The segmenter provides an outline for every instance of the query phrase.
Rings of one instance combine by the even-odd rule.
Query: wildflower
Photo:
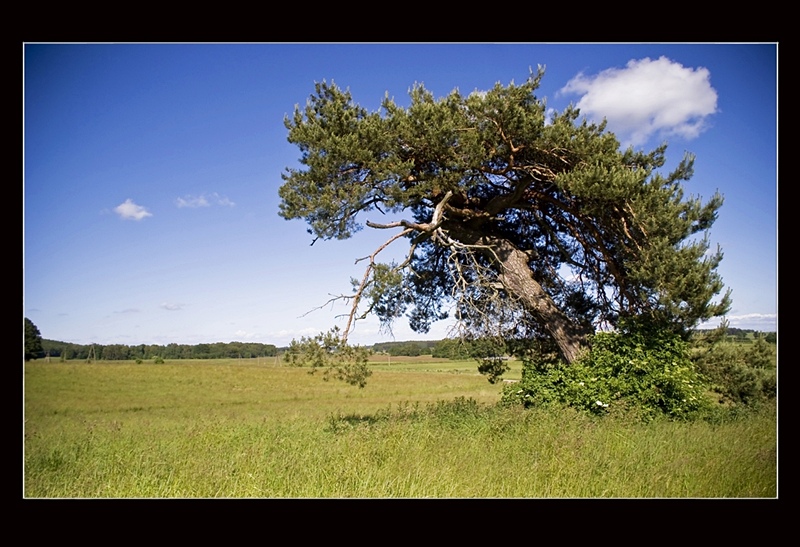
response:
[[[594,403],[598,406],[605,408],[606,408],[609,406],[606,402],[605,404],[603,403],[599,400],[598,400]]]

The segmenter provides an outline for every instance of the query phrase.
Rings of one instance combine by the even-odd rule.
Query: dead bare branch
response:
[[[375,257],[382,251],[392,243],[398,239],[414,231],[414,228],[406,228],[406,229],[388,239],[385,243],[380,246],[370,255],[356,260],[356,263],[364,260],[369,259],[369,263],[359,286],[352,298],[353,300],[350,313],[348,317],[348,321],[342,335],[342,344],[346,343],[348,337],[353,325],[357,311],[358,306],[364,291],[368,284],[369,278],[375,266]]]

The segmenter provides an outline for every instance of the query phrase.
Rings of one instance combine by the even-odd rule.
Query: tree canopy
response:
[[[38,328],[31,320],[26,317],[24,319],[24,360],[27,361],[40,357],[43,352],[42,339],[41,334]]]
[[[666,144],[648,153],[622,147],[604,123],[588,123],[573,106],[552,115],[535,93],[545,72],[541,67],[522,84],[496,85],[491,90],[463,95],[457,89],[437,100],[421,83],[411,87],[409,107],[398,106],[387,94],[379,111],[370,112],[353,102],[350,92],[330,83],[317,83],[306,105],[285,118],[289,141],[299,147],[301,168],[288,168],[282,177],[280,214],[287,219],[305,219],[315,240],[346,239],[363,227],[363,214],[374,212],[391,220],[384,222],[366,219],[367,227],[397,231],[366,259],[364,279],[354,281],[350,316],[342,336],[346,339],[354,320],[374,312],[386,326],[406,314],[414,331],[426,332],[432,323],[453,314],[463,332],[474,337],[498,336],[508,340],[539,340],[551,344],[568,364],[577,358],[599,324],[614,327],[624,318],[644,316],[679,333],[687,333],[700,322],[726,313],[730,306],[729,291],[715,300],[724,287],[716,270],[723,256],[720,250],[709,252],[708,232],[724,199],[717,193],[706,200],[684,194],[683,183],[692,177],[694,157],[686,155],[672,171],[664,175]],[[403,238],[411,244],[404,262],[380,263],[376,257],[386,246]]]

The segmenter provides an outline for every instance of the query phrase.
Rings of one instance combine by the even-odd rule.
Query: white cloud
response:
[[[227,197],[223,196],[221,196],[215,192],[212,195],[216,200],[219,205],[224,206],[228,206],[232,207],[236,204]]]
[[[777,331],[777,314],[771,313],[749,313],[747,314],[731,315],[725,316],[724,320],[727,320],[730,327],[767,332],[772,332]],[[703,323],[698,327],[703,329],[710,328],[715,328],[720,325],[722,318],[717,318]]]
[[[277,331],[273,331],[267,334],[270,339],[274,339],[278,341],[287,341],[293,339],[298,339],[302,337],[313,337],[327,329],[322,329],[311,327],[300,329],[284,329]]]
[[[180,208],[191,208],[208,207],[211,205],[209,198],[219,205],[232,207],[236,204],[225,196],[220,196],[218,193],[214,192],[207,197],[205,194],[194,196],[188,195],[182,198],[176,198],[176,205]]]
[[[209,203],[205,197],[201,195],[196,197],[191,196],[187,196],[184,198],[177,198],[176,203],[179,208],[189,207],[190,208],[204,207],[208,207]]]
[[[605,70],[594,76],[587,76],[582,73],[569,81],[558,93],[582,95],[576,105],[587,118],[599,120],[606,117],[609,130],[614,131],[624,144],[640,145],[653,135],[675,135],[688,139],[696,138],[706,127],[706,118],[717,111],[717,93],[710,85],[710,72],[705,68],[687,68],[663,56],[656,60],[647,58],[629,61],[625,68],[613,68]]]
[[[171,311],[176,311],[184,309],[182,304],[175,303],[171,303],[163,302],[160,307],[166,310]]]
[[[732,316],[728,316],[727,318],[731,326],[750,325],[773,325],[777,323],[777,314],[751,313]]]
[[[135,220],[139,221],[145,218],[145,217],[154,216],[143,207],[136,204],[129,198],[123,203],[114,208],[114,212],[118,214],[122,219],[129,220]]]

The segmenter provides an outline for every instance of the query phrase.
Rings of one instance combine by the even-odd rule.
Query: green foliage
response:
[[[750,347],[746,351],[745,359],[749,366],[758,369],[764,369],[775,368],[776,364],[775,359],[775,349],[767,340],[765,336],[758,336]]]
[[[326,333],[321,333],[313,337],[303,337],[298,341],[293,339],[284,355],[284,361],[293,366],[311,366],[310,374],[314,374],[319,369],[324,369],[323,379],[327,381],[331,378],[343,381],[361,388],[365,387],[368,378],[372,373],[368,366],[368,359],[372,352],[368,348],[350,345],[342,341],[338,327],[334,327]]]
[[[773,399],[777,393],[776,349],[767,341],[765,336],[758,336],[753,343],[745,345],[740,343],[727,341],[720,330],[707,333],[697,334],[693,341],[692,350],[692,358],[698,369],[709,379],[712,389],[717,395],[720,403],[731,405],[752,405]]]
[[[429,405],[427,409],[432,416],[443,425],[451,427],[462,425],[473,420],[479,419],[485,415],[490,407],[482,406],[473,398],[469,398],[461,396],[449,401],[441,400],[432,405]]]
[[[353,102],[350,92],[328,82],[317,83],[306,104],[285,119],[289,142],[300,148],[299,168],[287,168],[279,191],[281,217],[305,220],[314,239],[346,239],[362,227],[360,216],[375,210],[386,214],[408,212],[414,216],[375,228],[402,228],[412,247],[403,265],[375,265],[363,295],[374,314],[387,323],[407,314],[413,329],[424,333],[451,308],[468,329],[484,321],[530,334],[551,336],[571,361],[583,344],[588,326],[603,322],[614,326],[627,316],[651,315],[683,336],[704,319],[724,314],[730,307],[729,292],[721,294],[724,286],[716,270],[723,256],[706,238],[724,199],[717,193],[706,201],[684,194],[683,183],[692,177],[694,158],[688,154],[672,172],[662,174],[666,145],[647,153],[621,148],[617,138],[601,124],[588,123],[573,106],[550,116],[544,100],[535,95],[545,71],[538,69],[523,84],[496,85],[488,91],[463,95],[456,89],[439,100],[421,85],[412,86],[409,107],[400,106],[387,96],[378,111],[370,112]],[[504,277],[512,268],[519,285]],[[529,273],[518,259],[527,255]],[[525,299],[535,288],[537,299]],[[521,312],[509,313],[512,302]]]
[[[40,331],[32,321],[26,317],[24,319],[24,360],[27,361],[41,357],[43,353],[42,339]]]
[[[760,338],[764,338],[765,341],[770,344],[777,344],[777,332],[763,332],[751,329],[741,329],[739,328],[726,326],[725,331],[728,339],[744,343],[751,343]],[[707,334],[707,330],[699,332]],[[724,325],[728,325],[726,321]]]
[[[469,341],[457,338],[448,338],[438,341],[432,350],[432,357],[443,358],[454,360],[464,360],[470,358],[471,354],[471,349]]]
[[[153,363],[156,364],[164,364],[165,362],[163,358],[159,356],[155,356],[153,360]]]
[[[641,325],[628,322],[617,332],[602,332],[594,336],[590,351],[569,367],[552,355],[528,357],[523,367],[523,378],[521,382],[505,388],[503,400],[508,403],[519,402],[527,406],[567,405],[600,415],[616,410],[632,412],[646,421],[661,416],[678,419],[690,419],[701,415],[709,406],[706,383],[689,358],[688,345],[676,334],[667,329]]]
[[[508,359],[506,353],[506,344],[505,340],[493,337],[486,337],[476,339],[471,341],[471,356],[478,361],[478,371],[487,377],[489,382],[493,384],[500,380],[501,376],[509,370]]]

